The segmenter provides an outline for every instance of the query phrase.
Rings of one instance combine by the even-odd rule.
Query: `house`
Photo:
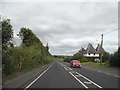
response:
[[[102,47],[99,43],[96,49],[96,53],[101,54],[103,54],[105,51],[103,47]]]
[[[93,47],[91,43],[89,43],[86,49],[83,48],[78,52],[84,55],[86,57],[92,60],[94,60],[96,58],[100,58],[100,55],[104,53],[105,51],[101,45],[99,43],[96,49]]]

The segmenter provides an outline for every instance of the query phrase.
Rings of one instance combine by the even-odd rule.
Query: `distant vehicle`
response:
[[[71,64],[71,67],[80,67],[81,68],[82,67],[80,61],[76,60],[72,60],[70,64]]]
[[[94,62],[97,63],[101,62],[100,61],[100,59],[99,58],[95,58]]]

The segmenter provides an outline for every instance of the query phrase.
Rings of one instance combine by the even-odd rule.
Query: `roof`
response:
[[[91,54],[100,54],[105,52],[104,48],[99,44],[98,45],[96,49],[93,47],[91,43],[89,43],[87,47],[87,49],[81,48],[81,51],[80,49],[79,53],[84,54],[90,53]]]
[[[91,53],[95,54],[96,52],[96,51],[92,45],[93,44],[89,43],[87,48],[86,51],[87,53]]]
[[[79,53],[84,54],[86,53],[86,51],[83,47],[79,52]]]
[[[100,54],[105,52],[105,51],[101,45],[99,43],[96,49],[96,53]]]

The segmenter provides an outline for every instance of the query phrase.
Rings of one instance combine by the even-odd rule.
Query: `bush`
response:
[[[9,75],[13,73],[15,70],[15,68],[11,60],[10,61],[10,56],[7,54],[3,54],[2,57],[3,61],[2,62],[2,66],[3,72],[2,72],[4,77],[4,75]]]
[[[112,66],[120,67],[120,61],[118,59],[120,56],[120,48],[119,46],[118,51],[114,52],[116,53],[111,54],[110,58],[109,65]]]
[[[110,54],[107,52],[105,52],[103,53],[102,62],[105,62],[110,60]]]
[[[109,66],[110,64],[110,66],[114,66],[118,67],[119,66],[120,68],[120,62],[118,60],[118,52],[116,52],[110,56]]]
[[[18,72],[18,71],[20,72],[24,70],[31,69],[32,69],[39,66],[40,65],[46,64],[51,62],[51,58],[49,57],[53,57],[48,54],[49,55],[45,55],[48,53],[44,51],[45,56],[44,54],[43,56],[43,53],[41,53],[40,49],[36,49],[34,46],[28,47],[20,46],[18,47],[13,48],[8,56],[7,57],[5,53],[3,56],[4,62],[5,62],[3,71],[5,72],[3,72],[5,75],[9,75],[13,73],[14,72]]]

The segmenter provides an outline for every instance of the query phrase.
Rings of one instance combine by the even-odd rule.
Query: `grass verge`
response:
[[[80,63],[83,65],[96,66],[104,67],[108,67],[110,66],[106,63],[98,63],[90,62],[86,62],[84,63]]]

